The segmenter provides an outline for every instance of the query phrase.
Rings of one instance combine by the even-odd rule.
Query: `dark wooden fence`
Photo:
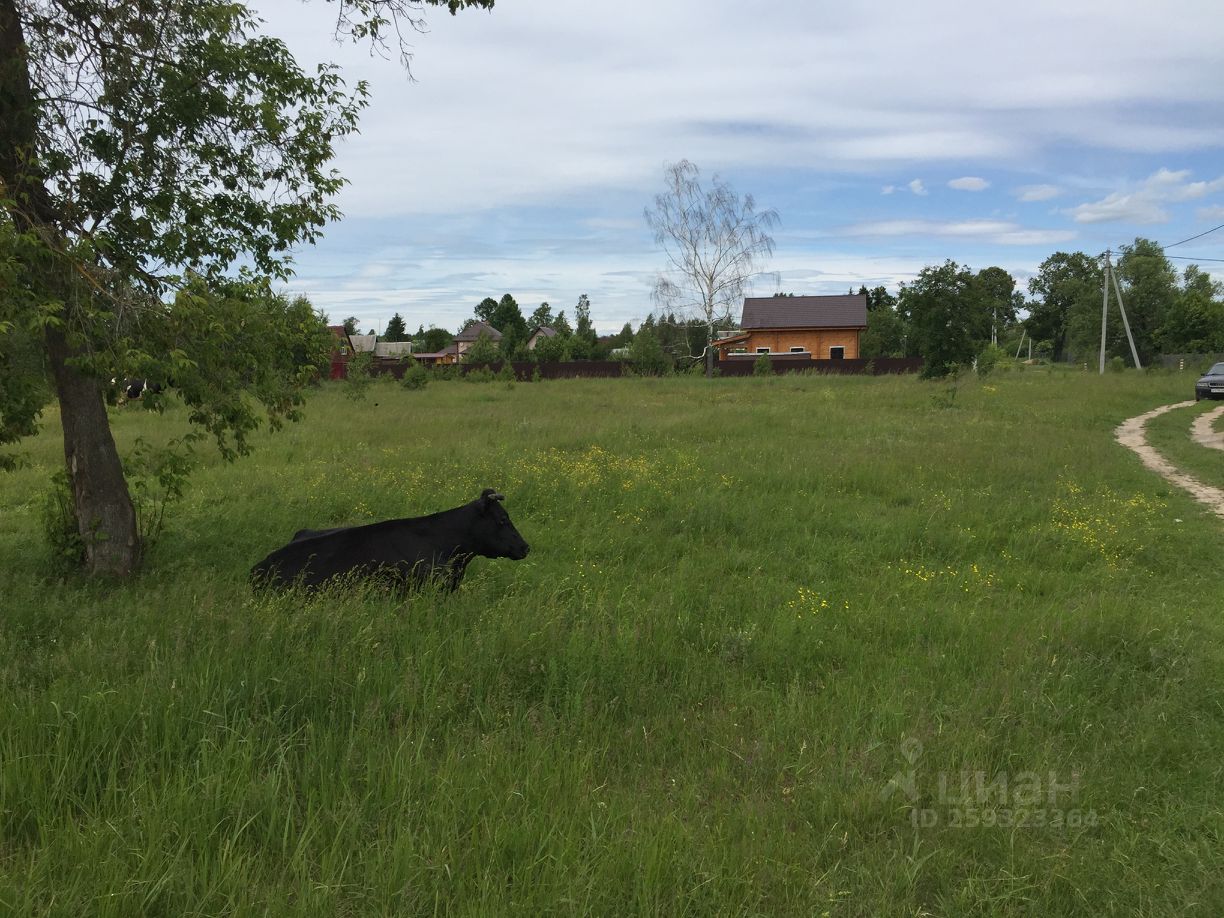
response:
[[[831,360],[826,359],[816,360],[808,356],[794,357],[787,355],[769,355],[774,374],[793,372],[809,372],[844,375],[880,375],[919,372],[923,366],[923,358],[878,358]],[[741,376],[754,375],[756,355],[739,358],[728,358],[720,361],[716,364],[722,376]]]
[[[511,363],[516,378],[523,381],[531,380],[538,370],[540,379],[589,378],[621,377],[624,364],[620,361],[595,361],[541,362],[522,361]],[[457,373],[461,375],[480,370],[486,369],[495,374],[501,372],[504,363],[496,362],[483,365],[457,364],[426,368],[432,373]],[[403,362],[398,360],[375,363],[371,370],[374,375],[391,375],[398,379],[402,378],[408,366]]]
[[[814,360],[808,357],[795,358],[785,355],[771,356],[773,371],[778,374],[790,372],[811,372],[837,374],[873,374],[877,375],[919,372],[924,362],[919,358],[891,358],[828,360]],[[531,380],[537,372],[541,379],[590,378],[609,378],[632,374],[629,364],[619,361],[572,361],[568,362],[515,362],[511,364],[517,380]],[[720,360],[716,365],[720,376],[748,376],[753,374],[755,359],[736,359]],[[373,375],[390,375],[397,379],[402,378],[408,365],[399,360],[375,361],[371,369]],[[503,364],[499,362],[479,367],[463,364],[429,368],[430,372],[448,372],[462,375],[485,368],[495,373],[501,372]]]

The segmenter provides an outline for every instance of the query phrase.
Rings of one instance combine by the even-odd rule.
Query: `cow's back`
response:
[[[377,575],[403,582],[422,582],[439,573],[450,561],[457,547],[448,527],[443,526],[432,532],[419,526],[408,525],[408,521],[391,521],[328,532],[294,541],[271,553],[251,570],[253,579],[288,585],[298,582],[307,587],[318,587],[330,580],[348,575],[362,577]]]

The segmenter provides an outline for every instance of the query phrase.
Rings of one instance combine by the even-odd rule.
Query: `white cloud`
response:
[[[1197,219],[1207,221],[1224,220],[1224,205],[1216,205],[1214,206],[1199,208],[1196,212]]]
[[[1211,193],[1224,189],[1224,176],[1211,181],[1189,182],[1190,170],[1173,171],[1162,167],[1146,179],[1133,191],[1112,193],[1098,201],[1084,203],[1068,211],[1077,223],[1096,223],[1122,221],[1134,224],[1166,223],[1171,217],[1166,205],[1199,199]]]
[[[920,196],[925,196],[929,193],[925,187],[923,181],[920,179],[915,179],[908,183],[908,187],[913,194]]]
[[[1147,219],[1214,204],[1213,183],[1169,173],[1150,190],[1102,181],[1121,160],[1147,175],[1163,164],[1224,161],[1224,62],[1209,0],[1128,3],[1111,22],[1109,42],[1098,41],[1099,16],[1117,5],[1050,0],[966,5],[960,0],[884,1],[827,8],[807,0],[775,0],[768,16],[744,17],[742,0],[626,0],[619,5],[521,0],[452,17],[429,6],[429,33],[413,37],[415,82],[409,82],[396,62],[332,40],[334,9],[297,0],[254,0],[271,33],[285,39],[308,71],[317,60],[338,60],[348,81],[369,79],[373,96],[357,134],[341,142],[335,167],[350,180],[340,206],[374,241],[337,227],[297,261],[302,283],[334,292],[366,262],[371,248],[412,238],[410,256],[421,267],[373,278],[345,302],[411,289],[426,309],[466,311],[483,296],[510,291],[570,304],[577,293],[590,292],[599,322],[643,312],[658,259],[639,216],[661,184],[663,164],[686,157],[780,212],[786,233],[828,234],[834,222],[892,215],[877,205],[895,203],[899,217],[915,206],[945,222],[918,225],[935,243],[926,250],[904,235],[863,237],[856,265],[897,240],[889,273],[899,275],[917,259],[936,258],[948,239],[1034,248],[1067,240],[1073,217],[1085,246],[1098,244],[1088,226],[1137,208]],[[1025,228],[1018,218],[979,220],[972,195],[922,195],[926,184],[897,178],[902,175],[991,177],[996,186],[1033,182],[1016,192],[1022,203],[1060,198],[1064,208],[1088,201],[1084,212],[1066,211],[1054,228]],[[796,269],[824,267],[812,248],[795,255]],[[999,42],[999,35],[1041,36],[1041,42]],[[842,183],[836,194],[807,190],[823,182]],[[442,237],[434,228],[444,221],[463,229]],[[1167,232],[1189,237],[1196,229],[1171,223]],[[751,67],[726,67],[728,59],[753,61]]]
[[[957,221],[911,220],[899,219],[861,223],[846,228],[843,232],[846,236],[875,237],[928,236],[950,238],[976,239],[999,245],[1033,245],[1056,244],[1068,241],[1076,237],[1076,232],[1069,230],[1044,229],[1038,230],[1025,229],[1010,221],[976,219]]]
[[[990,186],[990,182],[980,177],[966,176],[950,180],[947,184],[951,189],[973,192],[979,192],[984,190]]]
[[[1016,197],[1022,202],[1038,202],[1052,199],[1059,196],[1063,191],[1057,186],[1052,184],[1038,184],[1019,187],[1016,191]]]

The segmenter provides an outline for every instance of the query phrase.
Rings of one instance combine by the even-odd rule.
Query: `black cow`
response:
[[[514,526],[501,503],[504,497],[489,487],[475,502],[423,517],[390,520],[362,526],[324,530],[300,530],[288,544],[268,555],[251,569],[253,582],[280,587],[299,583],[312,590],[335,578],[350,576],[376,579],[402,591],[435,579],[452,591],[459,586],[469,562],[477,555],[493,558],[506,557],[521,561],[530,549]]]

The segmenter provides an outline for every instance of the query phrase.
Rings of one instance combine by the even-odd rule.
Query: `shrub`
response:
[[[500,349],[486,333],[482,332],[477,339],[464,353],[461,361],[466,364],[481,365],[495,362],[500,359]]]
[[[753,364],[753,375],[759,377],[770,377],[774,375],[773,368],[773,363],[770,357],[766,354],[760,354],[755,360]]]
[[[353,401],[360,401],[365,398],[372,380],[373,355],[368,352],[353,354],[347,365],[345,385],[345,395]]]
[[[997,345],[990,344],[978,356],[976,362],[976,372],[981,377],[989,376],[999,365],[1001,361],[1005,359],[1006,355]]]
[[[410,364],[403,375],[402,382],[405,388],[412,390],[423,389],[429,382],[430,374],[428,370],[418,361],[413,360]]]
[[[664,352],[658,339],[650,328],[644,326],[636,334],[630,349],[630,363],[636,372],[643,375],[663,375],[671,370],[671,360]]]
[[[506,383],[507,388],[513,388],[517,380],[516,374],[511,361],[507,360],[502,363],[501,369],[496,375],[497,381]]]
[[[1107,367],[1110,372],[1123,372],[1126,368],[1126,361],[1120,356],[1115,356],[1110,358],[1107,364]]]
[[[53,575],[64,576],[82,567],[85,560],[85,545],[80,535],[74,508],[74,500],[66,468],[61,468],[52,474],[48,487],[43,496],[41,511],[41,520],[45,545],[48,551],[48,565]]]

